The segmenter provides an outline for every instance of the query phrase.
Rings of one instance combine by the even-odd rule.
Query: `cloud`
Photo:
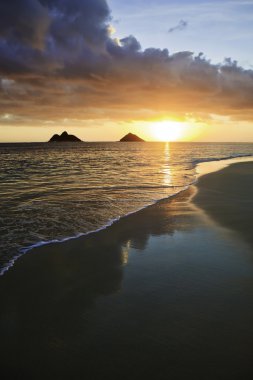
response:
[[[52,121],[64,118],[79,120],[114,118],[120,120],[132,119],[134,114],[143,119],[149,115],[163,115],[167,113],[182,115],[187,114],[207,114],[227,115],[235,119],[253,120],[253,70],[246,70],[238,66],[237,62],[230,58],[218,65],[212,64],[202,53],[198,54],[185,50],[171,55],[167,49],[150,48],[142,50],[139,42],[133,34],[120,39],[114,38],[110,32],[111,16],[109,8],[105,0],[41,0],[8,1],[2,0],[0,4],[0,115],[13,115],[11,119],[1,118],[1,124],[15,120],[20,125],[29,124],[28,120]],[[17,8],[13,15],[13,1]],[[27,26],[31,29],[28,33]]]
[[[180,20],[178,24],[176,26],[172,27],[168,30],[168,33],[172,33],[176,31],[181,31],[187,28],[188,24],[188,22],[184,20]]]
[[[5,0],[1,0],[0,5],[0,38],[5,38],[6,40],[31,46],[35,48],[42,48],[44,42],[44,38],[50,24],[50,19],[48,11],[38,0],[11,0],[13,1]]]

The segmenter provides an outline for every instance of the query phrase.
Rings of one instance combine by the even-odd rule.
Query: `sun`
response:
[[[183,136],[184,131],[184,127],[183,123],[175,121],[172,121],[165,120],[161,121],[153,122],[150,126],[150,132],[155,139],[159,141],[169,142],[178,140],[179,139]]]

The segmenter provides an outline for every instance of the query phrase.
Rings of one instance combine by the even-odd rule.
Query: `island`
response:
[[[55,134],[53,135],[49,141],[50,142],[80,142],[83,140],[81,140],[77,137],[74,135],[68,134],[65,130],[61,135]]]
[[[120,138],[120,142],[145,142],[145,140],[144,140],[138,136],[134,134],[130,133],[129,133],[126,135],[121,139]]]

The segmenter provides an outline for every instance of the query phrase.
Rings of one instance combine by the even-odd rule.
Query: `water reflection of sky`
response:
[[[253,333],[251,304],[253,281],[253,270],[249,258],[253,255],[250,247],[235,237],[235,234],[213,224],[205,223],[202,212],[187,201],[194,190],[190,189],[170,202],[162,202],[121,219],[108,228],[62,244],[53,244],[35,249],[37,254],[26,255],[14,269],[5,276],[0,277],[0,289],[1,307],[0,313],[1,355],[4,371],[12,371],[13,376],[5,378],[16,378],[15,374],[21,369],[28,374],[37,370],[37,358],[43,358],[43,374],[38,379],[47,378],[53,367],[61,379],[78,378],[80,372],[92,373],[92,378],[100,380],[105,372],[112,379],[124,369],[124,378],[132,378],[133,370],[137,372],[139,379],[143,378],[143,363],[151,363],[151,369],[168,374],[168,355],[173,356],[172,378],[187,378],[189,372],[180,364],[186,362],[193,374],[199,369],[199,357],[205,367],[209,365],[211,355],[218,365],[212,366],[213,372],[209,379],[219,378],[216,368],[221,368],[224,374],[229,370],[232,376],[235,369],[219,358],[221,352],[229,353],[230,363],[238,363],[249,371],[252,366],[251,356],[244,353],[250,352]],[[236,349],[230,351],[231,342],[236,342]],[[216,357],[213,347],[220,347]],[[183,371],[177,376],[180,367]]]
[[[129,256],[129,252],[131,247],[131,240],[128,240],[125,245],[122,245],[121,252],[122,261],[122,265],[127,265]]]

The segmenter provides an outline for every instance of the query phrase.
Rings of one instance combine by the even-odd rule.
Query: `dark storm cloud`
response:
[[[48,9],[52,20],[50,31],[50,36],[58,43],[70,47],[80,48],[82,43],[84,42],[93,46],[103,44],[107,37],[107,31],[106,22],[108,22],[110,17],[110,12],[106,1],[102,0],[40,0],[41,4]]]
[[[195,55],[187,50],[170,55],[167,49],[150,48],[142,51],[139,41],[131,35],[121,39],[113,38],[109,24],[112,16],[105,0],[17,0],[9,1],[1,0],[0,5],[0,110],[2,114],[19,115],[25,119],[35,117],[39,119],[76,118],[98,118],[102,116],[114,117],[133,113],[141,109],[163,113],[168,111],[178,113],[214,113],[253,120],[253,71],[240,68],[236,62],[229,58],[219,65],[213,65],[202,53]],[[174,29],[186,27],[187,22],[182,20]]]
[[[0,5],[0,71],[7,73],[25,71],[36,72],[45,71],[48,64],[48,70],[52,70],[52,65],[55,68],[65,67],[67,63],[85,57],[85,63],[89,58],[93,60],[92,53],[95,55],[104,48],[105,43],[108,38],[108,22],[110,18],[110,13],[107,3],[103,0],[11,0],[1,0]]]
[[[77,45],[82,37],[87,43],[96,44],[102,42],[107,36],[106,22],[109,20],[110,12],[106,1],[102,0],[10,0],[1,0],[0,5],[0,37],[10,41],[14,41],[17,43],[29,45],[35,48],[41,48],[46,41],[47,37],[65,45],[71,42]]]
[[[178,24],[176,26],[172,27],[168,30],[168,33],[172,33],[176,31],[181,31],[185,29],[186,27],[187,29],[188,23],[188,22],[184,20],[180,20]]]
[[[47,9],[43,7],[41,3],[37,0],[1,0],[0,5],[0,37],[10,41],[14,41],[25,45],[29,45],[35,48],[41,48],[44,43],[45,33],[47,32],[50,22],[50,18]]]

